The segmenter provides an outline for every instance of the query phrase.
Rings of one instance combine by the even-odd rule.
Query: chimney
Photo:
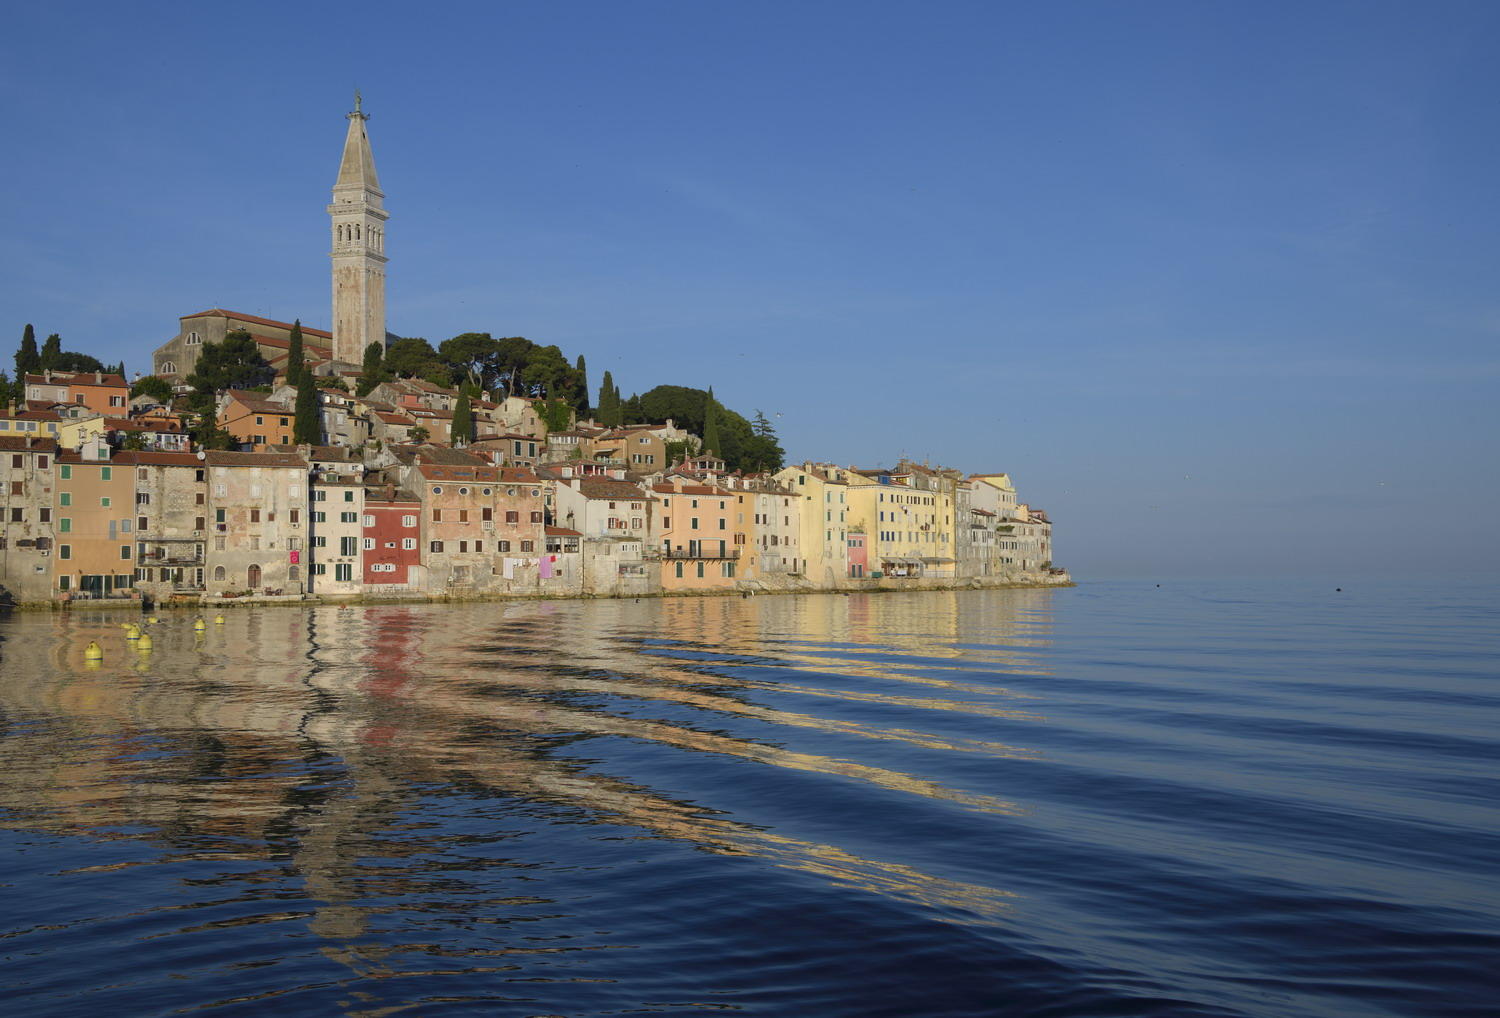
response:
[[[103,378],[103,373],[99,371],[96,371],[96,384],[102,384]]]

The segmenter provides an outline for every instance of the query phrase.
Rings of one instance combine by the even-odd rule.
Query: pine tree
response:
[[[704,452],[719,456],[722,447],[719,433],[718,408],[711,386],[707,392],[704,405],[704,423],[703,446]]]
[[[33,325],[28,323],[24,328],[21,342],[15,355],[16,372],[13,387],[13,398],[15,403],[21,403],[24,399],[26,377],[27,373],[37,373],[40,369],[40,363]]]
[[[285,372],[287,384],[298,386],[300,400],[301,378],[305,368],[304,342],[299,318],[294,321],[290,334],[287,362]]]
[[[575,408],[580,418],[586,417],[590,412],[589,399],[589,393],[586,364],[584,356],[579,354],[575,363],[576,383]]]
[[[456,447],[470,443],[474,437],[474,423],[469,392],[466,385],[461,391],[454,408],[454,414],[450,431],[450,444]]]
[[[321,443],[321,426],[319,408],[319,397],[313,374],[305,370],[298,373],[293,436],[294,443],[316,445]]]
[[[50,334],[42,346],[39,358],[39,368],[43,371],[56,369],[62,356],[61,340],[59,334]]]

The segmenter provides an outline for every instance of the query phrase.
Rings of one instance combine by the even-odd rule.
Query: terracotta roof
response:
[[[733,493],[732,491],[709,486],[695,485],[685,485],[679,489],[671,485],[658,484],[653,486],[654,491],[666,494],[684,494],[715,497],[727,497]]]
[[[251,333],[252,338],[258,345],[265,345],[289,351],[290,347],[290,340],[277,337],[272,337],[261,334]],[[311,351],[318,351],[326,357],[330,352],[329,348],[319,344],[309,343],[304,336],[304,356]]]
[[[594,499],[623,499],[644,500],[651,497],[639,486],[628,482],[610,479],[584,478],[579,481],[578,489],[584,497]]]
[[[293,327],[293,323],[284,322],[225,310],[220,308],[213,308],[203,312],[182,316],[181,320],[185,321],[191,319],[206,317],[222,317],[245,322],[262,324],[289,330]],[[302,326],[303,335],[313,335],[332,339],[331,333],[306,326]]]
[[[455,466],[490,466],[489,461],[479,456],[446,446],[429,444],[417,447],[415,454],[418,461],[433,464]]]
[[[257,413],[269,413],[285,415],[294,415],[294,409],[268,400],[265,394],[238,390],[227,390],[226,395],[236,402]]]
[[[469,466],[452,466],[423,463],[419,463],[416,468],[423,478],[430,480],[497,482],[501,479],[498,469],[491,467]]]
[[[525,484],[533,484],[540,483],[541,479],[538,475],[526,469],[514,467],[499,467],[501,479],[506,482]]]
[[[582,537],[581,532],[561,527],[546,525],[544,529],[545,536],[565,536]]]
[[[395,424],[407,426],[415,426],[415,421],[409,417],[400,413],[374,410],[373,412],[379,419],[388,424]]]
[[[206,451],[204,460],[209,466],[226,467],[294,467],[306,470],[309,464],[299,454],[216,451]]]
[[[60,421],[63,419],[56,413],[49,410],[27,410],[18,414],[12,415],[8,419],[18,420],[41,421]]]
[[[23,435],[12,436],[8,435],[0,435],[0,448],[9,451],[34,451],[44,453],[55,453],[57,449],[56,439]]]
[[[111,461],[117,463],[141,465],[186,466],[199,467],[205,465],[196,453],[182,452],[124,451],[115,454]]]
[[[52,371],[50,380],[43,374],[26,374],[26,383],[33,384],[72,386],[78,385],[120,388],[129,388],[128,383],[122,375],[102,373],[102,380],[96,380],[96,372],[66,372]]]

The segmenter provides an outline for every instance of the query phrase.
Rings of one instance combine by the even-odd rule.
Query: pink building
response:
[[[862,578],[868,575],[867,570],[868,559],[865,534],[857,531],[849,531],[847,541],[849,569],[849,578]]]

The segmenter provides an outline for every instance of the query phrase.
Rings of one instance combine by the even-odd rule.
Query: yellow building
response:
[[[849,505],[848,494],[849,485],[840,477],[840,469],[832,465],[805,462],[799,466],[785,467],[774,478],[795,493],[799,501],[799,540],[801,554],[804,560],[803,575],[811,582],[821,587],[837,586],[849,577],[848,534]]]
[[[866,536],[866,552],[871,573],[894,578],[947,578],[955,574],[954,523],[954,494],[958,475],[904,462],[895,469],[841,470],[839,477],[848,484],[850,530],[863,529]]]

